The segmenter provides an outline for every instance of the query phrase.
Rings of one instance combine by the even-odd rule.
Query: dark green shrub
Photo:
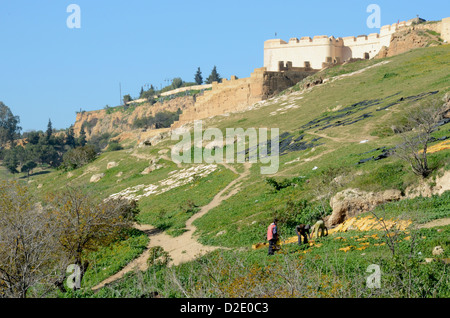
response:
[[[108,146],[107,151],[118,151],[123,149],[123,148],[119,143],[114,141],[115,142],[110,142]]]
[[[81,167],[95,160],[97,156],[97,153],[92,145],[87,145],[83,147],[78,147],[70,150],[64,154],[63,158],[63,162],[60,167],[65,170],[73,170]]]
[[[277,181],[273,178],[267,178],[265,179],[266,183],[270,186],[277,192],[285,188],[292,186],[298,185],[302,185],[303,184],[305,179],[303,178],[295,177],[291,179],[286,178],[281,181]]]

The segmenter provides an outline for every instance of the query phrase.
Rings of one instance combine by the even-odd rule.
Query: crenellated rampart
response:
[[[332,64],[339,64],[352,59],[370,59],[375,57],[383,47],[389,47],[393,34],[404,29],[412,27],[428,29],[441,34],[443,40],[450,41],[450,18],[443,19],[442,22],[423,24],[421,18],[417,18],[405,22],[405,21],[389,25],[382,26],[379,33],[373,33],[368,35],[352,36],[340,38],[330,37],[324,35],[312,37],[291,38],[289,42],[279,39],[275,39],[267,40],[264,45],[264,66],[269,71],[280,71],[279,67],[280,63],[291,63],[293,67],[304,67],[308,66],[314,69],[321,69]]]

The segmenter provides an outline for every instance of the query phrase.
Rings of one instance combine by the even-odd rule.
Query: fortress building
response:
[[[354,36],[339,38],[324,36],[316,36],[311,39],[310,37],[292,38],[287,42],[280,39],[275,39],[267,40],[264,44],[264,66],[266,70],[274,72],[282,70],[285,64],[289,64],[292,68],[303,67],[309,67],[313,69],[321,69],[333,64],[340,64],[353,59],[370,59],[376,56],[384,46],[389,48],[393,34],[402,29],[425,21],[421,19],[418,18],[407,21],[384,26],[380,29],[380,33],[375,33],[368,35]],[[440,23],[438,32],[440,32],[444,40],[450,41],[450,35],[449,30],[450,22],[450,18],[446,18]]]
[[[425,23],[424,19],[417,18],[408,21],[384,26],[380,29],[380,33],[375,33],[367,35],[338,38],[325,36],[305,37],[299,39],[293,38],[286,42],[280,39],[267,40],[264,44],[264,67],[255,69],[249,78],[237,79],[234,75],[229,80],[225,79],[220,83],[214,82],[211,86],[211,90],[205,91],[203,95],[198,97],[194,106],[184,110],[180,116],[179,121],[174,123],[172,127],[176,128],[195,120],[207,118],[231,112],[240,111],[255,103],[269,98],[296,84],[305,78],[312,75],[329,66],[357,59],[373,59],[383,47],[389,48],[397,32],[411,28],[419,30],[428,30],[440,35],[443,41],[450,42],[450,17],[437,22]]]

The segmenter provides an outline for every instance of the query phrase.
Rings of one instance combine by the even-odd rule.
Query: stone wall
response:
[[[317,70],[309,69],[308,68],[298,69],[297,68],[292,70],[291,69],[281,72],[265,72],[264,75],[262,99],[262,101],[280,93],[286,89],[293,86],[305,78],[314,74],[318,71]]]
[[[256,69],[249,78],[237,79],[233,75],[230,80],[223,79],[222,83],[212,82],[212,90],[203,92],[205,93],[197,98],[195,105],[182,113],[178,122],[174,123],[173,128],[178,127],[184,124],[198,119],[202,119],[221,114],[241,109],[246,106],[261,100],[263,92],[264,69]]]
[[[376,33],[355,37],[353,36],[341,38],[329,37],[324,35],[320,36],[316,36],[312,39],[309,37],[302,37],[300,40],[296,38],[291,38],[288,43],[280,39],[274,39],[266,41],[264,45],[264,65],[268,71],[279,71],[279,62],[292,62],[292,67],[304,67],[309,66],[315,69],[322,69],[330,63],[340,64],[348,60],[358,58],[365,59],[373,58],[380,50],[384,46],[389,46],[392,35],[400,28],[406,27],[406,22],[402,22],[398,24],[383,26],[380,30],[380,34]]]
[[[213,86],[210,84],[206,84],[204,85],[197,85],[185,87],[183,87],[173,90],[165,92],[160,94],[160,96],[167,96],[174,95],[179,93],[188,91],[193,90],[205,90],[210,88]]]
[[[446,18],[442,20],[441,25],[441,36],[444,41],[447,41],[447,43],[450,43],[450,18]]]
[[[295,38],[291,38],[288,43],[279,39],[273,40],[269,40],[264,43],[264,67],[269,71],[275,72],[280,71],[279,66],[279,62],[292,62],[292,67],[304,67],[309,66],[315,69],[322,69],[322,64],[328,60],[333,61],[335,58],[340,56],[340,52],[344,42],[340,39],[336,39],[333,37],[328,38],[327,36],[316,36],[312,39],[306,36],[300,39]]]

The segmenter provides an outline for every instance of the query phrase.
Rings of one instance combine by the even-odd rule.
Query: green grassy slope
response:
[[[305,134],[305,140],[310,140],[320,136],[320,146],[305,151],[293,152],[281,157],[278,181],[288,177],[304,176],[312,182],[301,187],[285,189],[276,194],[271,193],[256,169],[244,190],[195,223],[202,233],[204,242],[232,246],[245,246],[258,239],[264,240],[264,230],[274,210],[285,208],[287,200],[312,199],[324,192],[320,180],[342,177],[336,191],[351,187],[369,191],[380,191],[390,189],[402,190],[418,181],[407,165],[393,157],[378,161],[370,161],[360,165],[356,165],[360,160],[380,155],[381,151],[367,152],[382,147],[390,148],[399,142],[399,137],[393,134],[390,127],[402,118],[415,101],[408,101],[406,97],[439,91],[440,92],[427,98],[439,98],[449,90],[450,46],[415,50],[405,54],[388,59],[389,63],[369,69],[360,74],[322,85],[300,95],[293,94],[279,97],[278,101],[255,111],[232,115],[214,124],[226,128],[238,122],[244,127],[280,127],[280,133],[289,132],[295,135],[301,133]],[[375,104],[363,110],[351,109],[352,114],[347,117],[353,119],[367,112],[372,116],[351,125],[334,127],[322,130],[305,128],[305,123],[341,112],[340,109],[365,101]],[[449,151],[429,155],[434,168],[448,169]],[[350,64],[347,71],[345,66],[341,66],[339,70],[327,70],[333,75],[353,71],[355,66]],[[270,114],[287,105],[299,106],[282,114],[271,116]],[[450,135],[448,123],[436,133],[436,137]],[[402,98],[406,99],[385,110],[376,111]],[[363,68],[369,65],[374,65],[374,61],[359,62],[359,67]],[[219,231],[223,231],[227,230],[227,235],[215,236]],[[213,224],[221,224],[216,229]],[[361,144],[364,139],[370,142]],[[298,162],[288,163],[299,158]],[[314,166],[319,168],[313,171]],[[291,228],[289,233],[294,234]]]
[[[274,176],[277,180],[301,176],[312,181],[296,188],[291,187],[273,195],[264,180],[267,176],[259,174],[261,164],[254,164],[249,178],[244,181],[240,192],[196,222],[204,240],[215,244],[236,241],[233,245],[246,245],[258,237],[274,209],[283,207],[288,199],[297,200],[301,198],[312,200],[317,196],[319,179],[341,176],[340,189],[354,187],[370,191],[377,191],[395,188],[402,190],[418,181],[405,164],[392,157],[378,161],[371,161],[356,166],[359,160],[379,155],[381,151],[369,151],[383,147],[390,148],[400,141],[399,137],[393,134],[390,127],[400,120],[415,102],[433,98],[440,98],[449,90],[450,46],[446,46],[414,50],[388,59],[363,61],[328,69],[316,75],[327,79],[364,69],[361,73],[330,81],[302,92],[294,88],[266,102],[264,106],[250,111],[232,114],[225,117],[219,116],[207,122],[204,126],[221,128],[224,133],[226,128],[279,128],[280,134],[289,133],[296,137],[304,135],[303,141],[317,145],[309,149],[282,154],[278,173]],[[176,143],[169,139],[153,147],[133,149],[105,153],[93,163],[70,173],[59,171],[30,177],[31,185],[38,195],[64,187],[68,184],[85,185],[89,191],[103,198],[133,186],[154,184],[167,177],[170,172],[181,169],[168,159],[160,159],[163,168],[146,175],[140,173],[148,166],[151,158],[160,158],[158,152]],[[224,187],[238,175],[220,165],[218,170],[204,179],[172,190],[161,195],[142,198],[140,220],[166,229],[175,228],[182,231],[183,223],[191,215],[181,212],[183,204],[191,200],[198,207],[205,205]],[[238,231],[244,233],[241,237],[234,232],[212,241],[210,236],[224,230],[223,226],[231,227],[236,222],[241,222]],[[446,167],[449,157],[448,151],[430,155],[431,164],[437,167]],[[106,173],[98,183],[89,183],[91,176],[97,173]],[[436,133],[437,137],[448,135],[449,125],[445,125]],[[118,167],[107,170],[105,165],[112,161],[119,163]],[[354,124],[339,125],[340,122],[348,123],[357,120]],[[234,165],[237,170],[242,171],[241,165]],[[229,235],[237,236],[234,241]],[[326,128],[329,124],[338,126]],[[364,139],[369,141],[361,144]]]
[[[265,182],[266,176],[260,174],[261,163],[252,165],[249,177],[242,181],[239,192],[194,222],[202,243],[228,247],[250,248],[252,244],[264,241],[267,226],[274,215],[282,215],[289,210],[289,202],[296,204],[306,199],[308,206],[297,219],[308,220],[314,217],[318,206],[329,204],[320,199],[322,195],[350,188],[372,191],[395,189],[403,190],[419,181],[406,164],[394,157],[357,164],[361,160],[380,155],[382,147],[391,148],[401,140],[392,131],[391,126],[399,122],[415,103],[441,97],[450,90],[450,45],[436,47],[414,50],[404,54],[381,60],[362,61],[329,69],[316,75],[327,79],[343,75],[348,75],[305,90],[297,86],[251,110],[213,118],[205,122],[204,126],[220,128],[224,133],[226,128],[279,128],[284,137],[294,139],[304,136],[301,141],[314,146],[304,150],[289,149],[281,155],[279,170],[273,177],[277,180],[296,178],[296,186],[290,186],[276,192]],[[160,157],[160,151],[169,149],[176,142],[168,139],[155,146],[104,153],[93,163],[72,172],[55,171],[30,177],[30,188],[40,197],[48,192],[63,188],[67,185],[85,185],[89,191],[102,199],[133,186],[156,184],[173,173],[192,166],[184,163],[181,168],[169,160]],[[161,194],[144,197],[140,200],[141,213],[138,219],[143,223],[154,225],[175,236],[182,234],[186,221],[238,175],[227,167],[219,164],[217,170],[203,178],[195,178],[189,183]],[[417,223],[450,216],[450,205],[447,200],[437,197],[430,199],[416,199],[390,205],[387,209],[389,216],[410,216]],[[430,154],[430,162],[435,171],[426,182],[432,183],[438,171],[449,167],[450,150]],[[262,251],[252,251],[247,261],[256,266],[252,259],[262,267],[266,266]],[[153,157],[164,167],[147,175],[141,174]],[[295,235],[292,223],[280,224],[285,238]],[[450,136],[450,123],[435,133],[436,137]],[[98,183],[89,183],[91,176],[97,173],[106,173]],[[336,251],[337,243],[324,241],[326,251]],[[119,289],[132,283],[138,278],[133,277],[116,286]],[[112,161],[119,162],[118,167],[107,170],[106,165]],[[229,165],[239,173],[243,172],[242,164]],[[389,249],[373,250],[377,253],[389,254]],[[447,241],[440,235],[436,240],[445,245]],[[301,253],[294,249],[291,254],[298,258]],[[425,212],[423,217],[417,216],[417,210]],[[179,268],[182,273],[185,269],[193,264]],[[365,262],[355,266],[361,269]],[[433,242],[424,243],[428,248]],[[106,292],[99,295],[112,296]],[[365,70],[357,74],[351,72]]]

